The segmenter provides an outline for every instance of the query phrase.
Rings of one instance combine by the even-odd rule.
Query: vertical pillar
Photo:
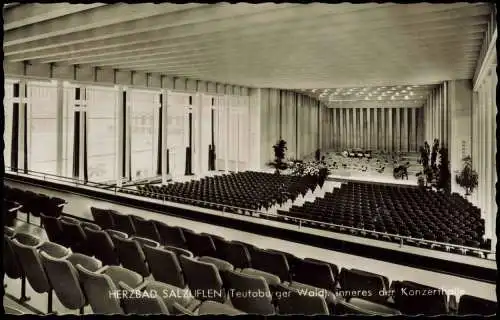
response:
[[[366,146],[367,144],[367,149],[371,150],[373,148],[372,144],[373,138],[372,140],[371,122],[371,108],[367,108],[366,110],[367,120],[367,134],[366,132],[367,139]]]
[[[357,108],[353,108],[352,110],[353,114],[353,137],[353,146],[354,148],[358,148],[359,146],[359,135],[360,131],[359,130],[358,117],[357,112],[358,114],[358,110]]]
[[[124,133],[125,129],[124,125],[125,113],[124,105],[125,101],[124,92],[124,88],[119,85],[115,87],[117,91],[117,100],[116,113],[117,123],[116,127],[117,145],[116,169],[117,174],[116,176],[117,182],[117,186],[120,187],[122,186],[124,167],[125,146],[125,137]]]
[[[24,147],[27,146],[29,138],[28,133],[28,121],[27,123],[28,116],[27,112],[28,110],[27,105],[28,101],[26,88],[27,84],[25,80],[20,80],[19,85],[19,113],[18,140],[18,144],[17,148],[18,152],[18,168],[26,173],[27,168],[27,164],[25,160],[28,156],[27,154],[28,150]]]
[[[489,126],[491,129],[491,140],[489,146],[491,151],[489,161],[491,165],[492,170],[491,174],[490,187],[490,201],[491,205],[490,212],[490,219],[492,222],[490,228],[492,236],[492,246],[496,246],[497,239],[496,234],[496,225],[497,213],[498,207],[496,201],[496,184],[497,180],[496,159],[497,146],[496,143],[496,135],[497,125],[496,118],[497,114],[496,101],[496,94],[497,88],[498,76],[496,72],[496,64],[493,64],[491,68],[491,85],[489,89],[491,97],[491,102],[489,106],[491,116],[489,118],[490,122]]]
[[[57,82],[57,98],[56,105],[57,111],[56,115],[57,127],[57,142],[56,175],[63,176],[63,152],[64,143],[63,145],[64,135],[64,130],[63,126],[64,122],[64,92],[63,81],[59,80]]]
[[[399,107],[395,109],[395,119],[394,124],[395,126],[393,131],[394,133],[394,151],[399,152],[401,151],[401,107],[400,109]]]
[[[167,184],[168,178],[168,172],[167,168],[168,156],[167,152],[168,146],[167,140],[168,138],[168,107],[169,91],[165,90],[161,91],[162,98],[161,102],[162,112],[161,116],[162,118],[162,127],[160,132],[162,137],[161,146],[161,166],[162,184]]]
[[[403,129],[402,131],[403,135],[403,139],[402,148],[404,152],[408,152],[410,151],[409,136],[408,114],[408,108],[404,108],[403,111]]]
[[[224,119],[226,130],[225,129],[226,136],[224,140],[225,145],[224,150],[224,154],[225,170],[226,174],[229,170],[229,135],[233,133],[229,133],[230,118],[231,106],[230,96],[224,96],[224,97],[225,119]]]
[[[389,139],[388,144],[388,150],[391,152],[395,151],[394,150],[394,145],[393,120],[393,116],[392,111],[393,113],[393,108],[389,108],[388,119],[388,135]]]
[[[380,111],[381,120],[379,123],[380,127],[379,134],[380,139],[379,140],[381,144],[379,147],[384,151],[387,151],[387,141],[388,137],[387,128],[385,117],[386,111],[389,109],[381,108]]]
[[[359,147],[363,149],[367,148],[366,147],[366,134],[364,126],[364,117],[365,119],[364,112],[365,108],[360,108],[359,111],[359,128],[360,126],[359,135]]]
[[[337,109],[332,108],[330,109],[332,118],[331,129],[329,136],[332,140],[332,146],[331,144],[332,149],[337,151],[339,150],[339,146],[340,136],[338,133],[337,116]]]
[[[350,120],[350,113],[352,109],[348,108],[349,109],[345,109],[346,113],[346,134],[347,144],[347,148],[352,148],[352,138],[351,140],[352,134],[352,126]]]
[[[374,131],[373,138],[374,136],[373,143],[373,147],[375,150],[379,150],[381,148],[380,143],[378,128],[378,115],[379,111],[377,108],[373,108],[373,123]]]
[[[412,108],[411,111],[411,123],[410,138],[411,136],[410,143],[410,151],[414,152],[418,151],[417,138],[417,132],[416,117],[416,113],[417,109],[416,108]]]

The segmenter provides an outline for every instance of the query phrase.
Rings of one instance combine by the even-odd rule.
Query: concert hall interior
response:
[[[496,162],[497,11],[492,3],[297,3],[75,4],[62,3],[4,3],[4,78],[3,139],[4,307],[7,314],[63,314],[312,315],[441,315],[496,314],[497,245]]]

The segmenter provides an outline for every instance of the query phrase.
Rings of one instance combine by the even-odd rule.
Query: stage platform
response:
[[[396,179],[392,176],[387,174],[375,174],[368,172],[360,172],[344,170],[339,169],[334,172],[336,173],[328,175],[328,180],[342,183],[355,182],[371,183],[389,185],[419,186],[418,185],[417,177],[409,175],[408,180],[404,179]]]

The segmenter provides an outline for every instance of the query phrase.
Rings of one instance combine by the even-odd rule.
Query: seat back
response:
[[[119,287],[123,292],[121,300],[123,309],[126,314],[148,315],[155,314],[164,314],[168,315],[169,312],[162,298],[161,297],[163,293],[143,291],[133,289],[123,282],[119,282]]]
[[[229,291],[229,297],[233,306],[239,310],[250,314],[271,315],[276,312],[272,303],[272,295],[266,281],[261,277],[248,275],[233,271],[228,271],[226,276],[229,286],[232,290]],[[260,294],[251,294],[257,292]]]
[[[12,279],[19,279],[23,275],[23,271],[20,264],[13,247],[12,240],[9,236],[4,233],[4,250],[2,255],[4,271],[7,276]]]
[[[131,216],[119,213],[113,210],[110,210],[110,213],[113,219],[114,223],[114,227],[113,229],[123,232],[129,235],[135,235],[135,229]]]
[[[51,288],[49,280],[43,267],[37,247],[30,240],[23,243],[19,242],[26,239],[18,234],[16,236],[12,241],[13,248],[18,258],[23,271],[31,286],[37,293],[47,293]]]
[[[114,222],[109,210],[92,207],[91,208],[91,213],[96,224],[100,226],[103,229],[113,229],[114,227]]]
[[[225,260],[231,263],[236,268],[240,268],[242,269],[251,267],[251,261],[250,254],[246,246],[240,243],[228,242],[225,249]]]
[[[76,266],[83,285],[84,291],[94,314],[123,314],[120,302],[120,298],[118,294],[112,294],[119,292],[109,275],[92,272],[79,265]]]
[[[157,242],[161,242],[161,239],[157,230],[155,222],[151,220],[147,220],[137,216],[133,215],[131,215],[135,229],[135,234],[140,237],[142,237],[153,240]]]
[[[371,301],[378,303],[383,303],[387,301],[388,295],[382,277],[374,274],[362,272],[363,271],[352,269],[343,269],[340,278],[343,295],[347,300],[352,297],[356,297]],[[363,291],[367,293],[365,295],[359,296],[358,292],[363,292]],[[351,294],[355,292],[357,294]]]
[[[221,276],[216,268],[213,264],[199,261],[185,256],[180,256],[179,258],[185,277],[185,279],[191,292],[196,299],[201,300],[210,300],[224,302],[225,298]]]
[[[463,295],[460,299],[458,307],[458,315],[472,315],[474,314],[479,315],[496,315],[498,306],[496,302],[476,297],[468,295]]]
[[[61,218],[60,223],[61,223],[62,231],[64,238],[68,240],[67,245],[72,248],[72,250],[76,252],[87,253],[89,252],[86,235],[82,227],[78,221],[74,219]]]
[[[205,234],[198,234],[188,230],[183,231],[185,237],[187,246],[188,248],[194,255],[199,257],[203,256],[207,256],[216,257],[216,249],[211,237]]]
[[[71,262],[63,258],[55,258],[42,251],[40,253],[42,262],[55,293],[58,298],[65,307],[72,310],[81,308],[87,303],[82,289],[80,285],[80,282],[77,271],[74,267]]]
[[[281,292],[277,300],[279,314],[284,315],[330,315],[329,310],[325,299],[326,298],[318,294],[309,294],[300,292],[299,290],[290,288],[280,284],[278,288],[279,292]]]
[[[66,244],[64,243],[66,243],[63,238],[62,227],[59,218],[48,216],[42,213],[41,216],[41,220],[49,241]]]
[[[186,249],[186,240],[183,233],[182,229],[178,227],[172,227],[162,222],[156,221],[155,223],[161,239],[161,243],[164,245],[172,246],[180,248]]]
[[[119,265],[119,261],[118,256],[115,250],[114,244],[111,238],[107,232],[103,230],[96,230],[86,227],[85,226],[84,230],[87,237],[89,249],[93,253],[96,258],[100,260],[106,265]]]
[[[136,240],[130,239],[126,239],[113,235],[113,240],[115,244],[119,259],[123,267],[134,271],[140,274],[141,276],[146,277],[150,274],[149,268],[146,262],[146,258],[140,244]]]
[[[446,293],[438,289],[409,281],[395,281],[394,286],[395,294],[394,298],[396,306],[402,313],[410,315],[417,314],[429,315],[438,314],[448,314],[448,299]],[[413,294],[409,294],[406,292],[412,292]]]
[[[181,267],[176,254],[174,252],[166,250],[162,248],[151,247],[146,245],[143,248],[146,258],[152,274],[155,280],[181,288],[186,287]]]
[[[192,296],[190,296],[190,292],[188,288],[181,288],[165,283],[157,281],[150,281],[146,286],[145,291],[152,294],[156,293],[160,293],[167,308],[171,313],[175,313],[174,303],[184,307],[191,309],[199,304],[199,301],[194,300]]]
[[[268,251],[261,249],[256,248],[250,251],[252,268],[267,272],[273,274],[277,276],[283,281],[290,281],[289,268],[286,258],[283,254],[275,252]]]
[[[335,291],[335,281],[333,273],[329,265],[325,263],[319,263],[311,261],[306,260],[302,260],[296,264],[294,270],[293,280],[302,283],[316,287],[321,288],[332,291]]]

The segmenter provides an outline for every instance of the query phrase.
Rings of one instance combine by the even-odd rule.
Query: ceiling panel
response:
[[[67,4],[25,4],[4,8],[4,53],[6,62],[28,61],[66,65],[74,64],[161,73],[169,75],[254,87],[267,87],[304,90],[309,94],[318,95],[310,89],[328,88],[328,95],[321,96],[333,105],[373,102],[362,95],[380,87],[419,85],[424,87],[415,91],[416,96],[440,82],[453,79],[472,79],[491,12],[491,5],[486,3],[462,3],[443,4],[418,3],[412,4],[377,3],[359,4],[344,3],[338,4],[283,4],[265,3],[256,5],[247,3],[187,4]],[[397,95],[391,99],[375,100],[390,104],[400,102]],[[401,102],[419,104],[420,99],[409,98]],[[349,88],[354,96],[343,95],[342,88]],[[367,86],[367,91],[355,90]]]

